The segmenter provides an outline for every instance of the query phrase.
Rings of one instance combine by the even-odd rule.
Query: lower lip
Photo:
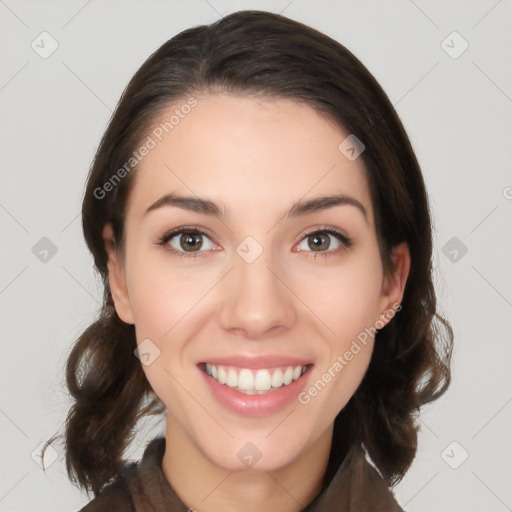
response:
[[[231,411],[238,414],[248,416],[263,416],[271,414],[281,410],[295,400],[305,386],[311,367],[308,367],[307,371],[298,379],[294,381],[290,384],[269,392],[263,395],[247,395],[239,392],[234,389],[220,383],[199,369],[207,385],[216,399],[222,406]]]

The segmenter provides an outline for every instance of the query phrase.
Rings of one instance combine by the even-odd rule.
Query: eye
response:
[[[322,229],[311,232],[305,235],[305,236],[299,245],[297,250],[302,251],[318,253],[327,253],[325,255],[347,249],[352,245],[351,240],[341,232],[334,228],[322,228]]]
[[[165,246],[171,253],[181,253],[178,255],[185,257],[191,256],[192,257],[198,256],[198,254],[193,254],[204,252],[211,250],[215,250],[216,247],[206,233],[197,228],[181,228],[165,235],[159,240],[158,245]]]
[[[171,253],[183,257],[198,257],[205,256],[208,251],[213,250],[219,250],[204,231],[196,227],[190,228],[186,227],[182,227],[164,235],[157,241],[157,245],[162,246]],[[306,252],[310,256],[315,258],[321,256],[326,257],[347,249],[352,246],[352,241],[346,235],[334,228],[327,227],[307,233],[303,238],[295,252]]]

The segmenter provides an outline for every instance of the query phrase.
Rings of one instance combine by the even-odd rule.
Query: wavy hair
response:
[[[127,462],[122,456],[135,435],[137,423],[143,416],[164,413],[164,405],[152,390],[134,351],[137,347],[134,326],[124,323],[116,313],[108,283],[107,254],[102,235],[103,225],[112,223],[117,247],[123,248],[123,227],[128,195],[137,171],[136,166],[105,195],[98,192],[130,159],[166,108],[199,93],[223,93],[293,100],[307,105],[347,133],[354,134],[366,145],[362,157],[374,206],[377,237],[385,272],[392,272],[391,250],[396,244],[406,241],[412,258],[400,312],[378,332],[370,364],[360,387],[335,419],[333,439],[325,481],[331,480],[349,448],[356,443],[364,447],[390,487],[398,482],[412,463],[417,450],[417,416],[421,406],[438,398],[449,386],[453,333],[449,323],[437,311],[432,264],[432,223],[427,194],[421,170],[403,126],[387,95],[366,67],[342,44],[307,26],[280,15],[261,11],[238,11],[208,25],[193,27],[178,34],[155,51],[135,73],[122,95],[100,143],[89,172],[82,207],[82,223],[85,239],[104,286],[103,304],[96,320],[79,337],[71,350],[66,367],[66,383],[73,401],[65,422],[66,467],[70,481],[97,495]]]

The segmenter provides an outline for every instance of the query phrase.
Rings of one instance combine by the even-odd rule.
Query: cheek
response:
[[[137,343],[150,340],[151,353],[156,355],[154,361],[147,365],[143,365],[143,370],[153,390],[160,399],[180,417],[187,417],[188,405],[180,383],[186,382],[190,377],[189,361],[185,361],[188,342],[191,337],[191,319],[196,320],[201,299],[212,285],[204,274],[199,275],[189,269],[180,269],[159,259],[151,261],[148,253],[137,258],[136,252],[132,252],[131,266],[128,268],[130,277],[128,285],[135,325]]]
[[[156,341],[175,335],[175,331],[187,323],[187,316],[193,313],[203,297],[213,285],[215,276],[211,273],[211,280],[206,272],[195,272],[193,267],[183,268],[176,267],[176,263],[166,262],[164,258],[152,258],[147,257],[139,258],[134,257],[132,261],[129,285],[129,293],[135,324],[141,335],[145,337],[154,337]]]
[[[336,267],[315,269],[315,271],[304,272],[297,281],[298,285],[296,289],[300,297],[304,297],[304,302],[309,305],[316,317],[322,320],[329,334],[328,338],[341,347],[366,328],[372,326],[379,317],[379,304],[381,296],[382,276],[380,261],[377,257],[370,255],[354,256]]]
[[[322,356],[316,371],[315,379],[306,390],[299,401],[305,405],[309,404],[318,411],[322,411],[318,417],[318,421],[332,420],[348,402],[360,384],[369,365],[374,345],[374,327],[379,315],[379,300],[381,296],[382,270],[378,253],[369,252],[364,255],[348,259],[336,269],[319,269],[301,280],[301,294],[309,299],[313,312],[322,322],[325,342],[319,349]]]
[[[152,353],[157,355],[155,361],[148,365],[143,365],[143,369],[153,390],[166,405],[172,404],[172,410],[179,410],[179,414],[185,415],[186,406],[175,398],[183,395],[179,383],[190,379],[190,348],[194,349],[194,343],[189,343],[201,326],[214,313],[205,307],[206,302],[204,299],[220,277],[212,270],[199,272],[190,266],[180,267],[160,256],[152,258],[151,254],[138,254],[133,250],[128,271],[128,287],[135,325],[137,343],[149,340]]]

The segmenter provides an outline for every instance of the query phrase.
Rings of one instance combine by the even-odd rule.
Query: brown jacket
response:
[[[165,437],[157,437],[148,444],[140,462],[126,465],[111,483],[102,490],[100,494],[78,512],[187,512],[192,509],[183,504],[166,479],[161,465],[165,447]],[[355,446],[348,454],[330,483],[302,512],[404,512],[399,506],[379,473],[368,463],[362,451]]]

